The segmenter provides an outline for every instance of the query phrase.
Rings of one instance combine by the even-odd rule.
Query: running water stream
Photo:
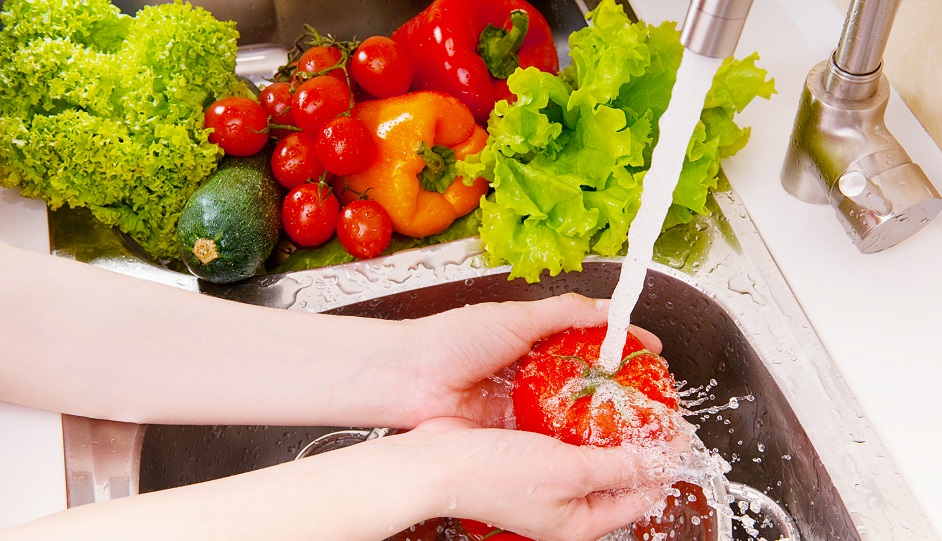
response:
[[[679,179],[690,139],[699,120],[705,99],[722,59],[703,56],[685,48],[668,107],[659,120],[659,141],[653,151],[651,166],[644,178],[641,205],[628,233],[628,252],[622,264],[619,280],[611,299],[607,334],[601,346],[599,366],[614,373],[620,365],[631,313],[642,292],[648,264],[652,259],[654,246],[672,201],[672,196]]]

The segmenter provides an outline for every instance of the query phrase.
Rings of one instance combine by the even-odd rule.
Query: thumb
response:
[[[574,293],[560,295],[533,301],[522,301],[498,303],[487,303],[466,307],[482,319],[493,322],[505,329],[513,329],[518,339],[528,347],[539,339],[572,327],[584,327],[607,324],[610,299],[594,299]],[[662,343],[653,333],[631,324],[629,331],[644,343],[645,347],[658,355],[662,350]]]

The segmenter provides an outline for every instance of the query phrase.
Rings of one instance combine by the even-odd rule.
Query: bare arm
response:
[[[663,468],[651,468],[652,455],[629,450],[573,447],[536,433],[477,428],[465,420],[437,419],[409,433],[375,440],[301,460],[216,481],[75,508],[1,533],[3,541],[42,539],[85,539],[193,540],[206,539],[249,540],[380,540],[425,519],[441,516],[473,518],[539,539],[566,541],[593,540],[640,517],[663,493],[663,487],[673,473],[669,454],[662,456]],[[618,497],[603,492],[618,488],[628,489]]]
[[[23,251],[0,243],[0,283],[7,284],[0,293],[0,330],[8,353],[0,363],[0,398],[30,406],[93,417],[142,422],[193,423],[315,423],[337,413],[357,417],[356,405],[345,403],[346,396],[330,392],[366,378],[373,379],[389,367],[373,362],[381,355],[384,338],[397,333],[396,324],[377,320],[359,320],[355,323],[331,317],[255,307],[211,298],[53,257]],[[347,347],[348,326],[357,328],[357,348]]]
[[[435,416],[462,416],[490,424],[500,424],[502,402],[483,403],[479,385],[527,351],[534,340],[568,326],[604,323],[606,303],[569,295],[535,302],[477,305],[418,320],[398,322],[304,313],[245,305],[180,290],[55,257],[28,252],[0,243],[0,306],[0,337],[7,353],[0,362],[0,400],[86,416],[144,423],[348,425],[410,427]],[[660,348],[656,338],[644,333],[652,348]]]

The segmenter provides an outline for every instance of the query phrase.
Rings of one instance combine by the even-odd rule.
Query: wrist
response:
[[[358,493],[359,507],[362,517],[369,517],[369,521],[379,527],[377,539],[388,537],[423,521],[438,517],[449,516],[449,504],[453,509],[455,505],[449,491],[453,491],[452,472],[455,466],[446,459],[441,445],[413,432],[406,432],[362,443],[343,450],[349,452],[347,467],[354,472],[352,477],[347,476],[348,486]],[[340,536],[345,539],[353,538]]]

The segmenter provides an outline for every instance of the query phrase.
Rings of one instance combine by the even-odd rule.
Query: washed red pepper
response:
[[[393,33],[391,38],[404,47],[414,64],[413,90],[440,90],[456,96],[470,108],[477,122],[484,126],[496,100],[513,98],[507,87],[506,79],[518,67],[534,67],[554,74],[559,68],[559,62],[551,28],[543,15],[525,0],[435,0],[432,4]]]

